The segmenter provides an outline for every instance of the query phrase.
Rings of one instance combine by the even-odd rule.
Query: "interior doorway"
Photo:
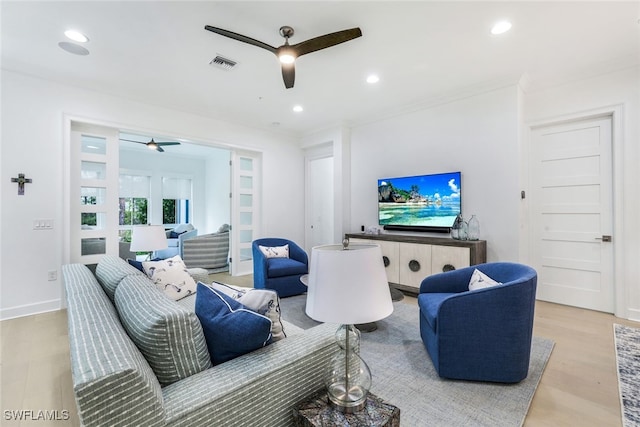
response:
[[[306,191],[307,197],[306,206],[307,204],[305,243],[307,252],[311,254],[311,247],[333,243],[334,229],[334,156],[326,154],[317,154],[307,158],[307,169],[306,173],[307,179]]]
[[[578,119],[560,124],[542,125],[531,129],[529,172],[531,191],[529,214],[530,219],[529,240],[532,266],[538,271],[538,299],[611,313],[615,312],[615,298],[613,228],[614,219],[613,184],[612,115],[592,118]]]

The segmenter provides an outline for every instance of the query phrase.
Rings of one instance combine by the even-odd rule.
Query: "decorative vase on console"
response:
[[[458,240],[468,240],[468,224],[466,221],[462,220],[460,223],[460,225],[458,233]]]
[[[474,241],[479,240],[480,230],[480,226],[478,218],[474,215],[472,215],[468,222],[468,229],[467,238],[468,240],[472,240]]]
[[[463,221],[461,214],[458,214],[455,219],[451,229],[451,237],[454,239],[458,240],[459,238],[459,232],[461,224]]]

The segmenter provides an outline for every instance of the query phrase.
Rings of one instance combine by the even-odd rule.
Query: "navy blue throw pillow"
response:
[[[142,261],[139,261],[131,259],[127,259],[127,262],[132,266],[144,273],[144,270],[142,265]],[[155,258],[150,261],[159,261],[162,259],[158,258]]]
[[[169,238],[177,238],[182,234],[185,232],[179,233],[178,233],[172,230],[169,234]]]
[[[211,359],[213,364],[216,365],[265,346],[271,342],[271,319],[245,308],[242,304],[221,292],[216,291],[199,282],[197,288],[195,306],[195,312],[200,320]]]

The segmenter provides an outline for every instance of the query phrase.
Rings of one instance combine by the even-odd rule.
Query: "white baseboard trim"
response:
[[[628,310],[627,308],[628,320],[639,322],[640,322],[640,309],[633,309],[629,308]]]
[[[0,310],[0,320],[5,320],[48,312],[60,310],[62,308],[61,303],[61,299],[57,299],[31,304],[1,309]]]

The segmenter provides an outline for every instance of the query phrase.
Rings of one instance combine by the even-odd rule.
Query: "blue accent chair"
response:
[[[264,288],[276,290],[280,298],[302,294],[307,291],[307,287],[300,281],[300,277],[308,273],[308,257],[305,251],[295,243],[289,240],[280,238],[264,238],[253,241],[252,246],[254,278],[254,288],[264,289]],[[268,247],[283,246],[289,244],[289,258],[266,258],[259,248],[260,245]]]
[[[529,368],[537,279],[537,271],[525,265],[505,262],[498,262],[476,265],[427,277],[421,283],[418,299],[421,337],[436,370],[440,377],[452,379],[506,383],[517,383],[527,377]],[[491,278],[503,284],[487,288],[469,291],[468,286],[472,273],[476,268]]]

